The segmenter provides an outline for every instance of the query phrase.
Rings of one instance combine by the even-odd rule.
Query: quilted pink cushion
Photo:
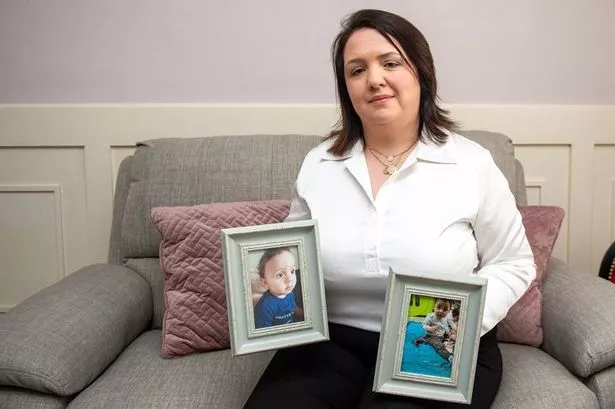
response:
[[[498,340],[535,346],[539,346],[543,341],[542,316],[542,302],[541,285],[546,273],[547,265],[560,230],[564,215],[564,210],[554,206],[523,206],[519,207],[528,240],[534,254],[537,276],[526,293],[512,306],[507,315],[498,325]]]
[[[221,229],[282,222],[289,213],[289,201],[268,201],[207,204],[183,207],[156,207],[151,210],[151,219],[162,235],[159,254],[161,265],[165,278],[164,294],[166,309],[163,319],[161,355],[166,358],[204,351],[228,348],[230,346],[221,243]]]

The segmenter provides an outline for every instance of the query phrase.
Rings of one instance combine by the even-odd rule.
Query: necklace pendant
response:
[[[394,156],[390,155],[389,154],[386,158],[388,162],[392,162],[394,160]]]
[[[390,165],[385,168],[384,173],[388,175],[393,175],[397,170],[398,169],[394,166]]]

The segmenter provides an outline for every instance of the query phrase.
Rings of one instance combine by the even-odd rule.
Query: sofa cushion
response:
[[[519,209],[521,213],[527,237],[534,255],[536,267],[536,277],[525,294],[511,307],[506,317],[498,325],[498,337],[499,341],[513,342],[537,346],[541,345],[543,340],[542,319],[542,302],[541,285],[546,273],[547,265],[558,235],[564,215],[563,209],[553,206],[521,206]]]
[[[172,360],[164,359],[159,356],[161,333],[157,331],[150,331],[143,334],[124,351],[105,373],[71,402],[68,409],[131,409],[137,407],[152,409],[173,408],[205,408],[232,409],[242,407],[275,351],[232,357],[229,350],[216,351],[200,354],[195,354]],[[581,409],[599,409],[598,403],[594,394],[560,364],[543,351],[533,347],[511,344],[501,344],[504,370],[502,383],[492,409],[537,409],[552,408]]]
[[[525,175],[523,167],[521,163],[518,159],[515,159],[516,171],[516,180],[515,189],[513,192],[518,206],[527,206],[527,193],[525,181]]]
[[[65,397],[48,394],[30,390],[10,387],[0,387],[0,408],[5,408],[9,409],[16,408],[39,409],[65,409],[70,401],[70,397]]]
[[[322,140],[322,136],[314,135],[231,135],[214,137],[153,139],[139,143],[135,154],[121,167],[118,179],[109,257],[112,262],[119,263],[128,258],[157,257],[160,237],[148,216],[151,208],[158,206],[184,206],[207,203],[280,199],[290,199],[291,190],[305,154]],[[482,131],[462,131],[463,135],[489,149],[496,163],[507,179],[520,204],[519,192],[524,189],[517,186],[517,166],[514,156],[514,148],[510,138],[502,134]]]
[[[488,149],[496,164],[507,180],[511,190],[516,197],[517,187],[517,164],[514,155],[514,146],[511,139],[504,134],[486,131],[476,130],[469,130],[465,131],[461,131],[460,134]],[[519,203],[519,198],[516,199]]]
[[[163,236],[160,247],[160,259],[165,278],[165,290],[164,295],[166,308],[163,320],[162,356],[168,357],[215,349],[228,348],[230,344],[224,278],[221,239],[221,229],[226,228],[267,224],[281,222],[288,214],[290,202],[279,200],[266,201],[208,204],[184,207],[157,207],[152,209],[151,214],[152,220]]]
[[[159,258],[130,258],[124,261],[124,265],[138,273],[141,277],[149,283],[151,290],[153,302],[152,321],[150,329],[161,329],[165,309],[164,302],[164,279]]]
[[[511,344],[500,344],[503,361],[503,371],[502,382],[491,409],[534,409],[555,408],[578,409],[599,409],[597,398],[583,383],[574,376],[561,364],[542,350],[531,346]]]
[[[207,203],[267,200],[289,200],[293,185],[304,157],[308,151],[322,140],[322,136],[308,135],[230,135],[217,137],[156,139],[139,143],[130,165],[126,169],[130,174],[126,199],[115,204],[123,206],[120,212],[114,212],[114,218],[121,219],[119,226],[115,221],[112,242],[120,241],[119,249],[114,247],[113,259],[124,260],[128,258],[157,257],[161,237],[149,218],[151,208],[161,206],[186,206]]]
[[[101,377],[74,399],[69,406],[70,409],[129,409],[140,408],[157,409],[180,408],[201,408],[234,409],[242,407],[274,353],[270,351],[242,356],[232,357],[229,349],[192,355],[174,359],[164,359],[160,356],[161,338],[161,331],[150,331],[143,334],[126,349]]]
[[[615,367],[610,367],[599,372],[586,379],[585,382],[589,389],[593,391],[597,396],[601,408],[615,408]]]

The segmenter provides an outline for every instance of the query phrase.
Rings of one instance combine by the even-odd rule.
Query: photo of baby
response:
[[[410,298],[410,304],[408,308],[408,320],[406,326],[404,348],[402,359],[401,372],[450,378],[455,355],[455,347],[457,336],[460,310],[461,306],[460,301],[417,294],[412,294]]]
[[[275,247],[261,251],[251,275],[255,330],[259,329],[288,324],[304,321],[300,273],[296,263],[297,255],[297,247]],[[256,259],[257,253],[251,257]]]

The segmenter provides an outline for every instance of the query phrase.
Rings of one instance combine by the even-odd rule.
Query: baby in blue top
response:
[[[296,285],[296,266],[295,259],[288,247],[275,248],[267,249],[261,257],[257,268],[260,278],[260,282],[266,290],[256,305],[254,312],[256,329],[295,322],[295,311],[296,305],[293,291]]]

